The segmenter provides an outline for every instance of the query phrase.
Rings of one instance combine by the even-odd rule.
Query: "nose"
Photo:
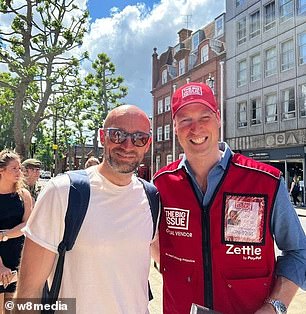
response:
[[[128,137],[127,135],[127,139],[120,145],[126,148],[132,148],[134,147],[134,143],[133,145],[130,134]]]

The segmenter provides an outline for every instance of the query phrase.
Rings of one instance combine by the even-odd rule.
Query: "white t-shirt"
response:
[[[148,201],[142,185],[134,175],[131,183],[126,186],[118,186],[111,183],[97,171],[97,166],[87,168],[91,185],[89,206],[76,242],[72,250],[66,253],[62,283],[59,298],[76,298],[77,313],[81,314],[88,313],[114,314],[118,313],[143,314],[148,313],[148,280],[150,264],[150,245],[152,241],[153,223]],[[51,179],[39,196],[38,200],[25,229],[26,236],[35,242],[53,252],[57,252],[57,247],[62,239],[64,230],[64,219],[67,207],[69,186],[69,177],[65,175]]]

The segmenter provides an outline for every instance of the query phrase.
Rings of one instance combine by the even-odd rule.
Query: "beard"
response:
[[[135,157],[134,161],[123,161],[119,158],[118,158],[116,153],[118,152],[123,154],[126,152],[122,149],[113,149],[112,151],[108,150],[104,157],[109,166],[114,170],[119,173],[127,174],[130,173],[134,172],[139,166],[141,162],[142,158],[135,152],[134,153]]]

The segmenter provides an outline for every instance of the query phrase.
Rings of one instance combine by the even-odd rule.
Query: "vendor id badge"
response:
[[[236,243],[250,243],[259,244],[263,243],[264,235],[265,209],[265,196],[260,196],[234,195],[228,194],[225,196],[224,207],[224,238],[225,242]]]

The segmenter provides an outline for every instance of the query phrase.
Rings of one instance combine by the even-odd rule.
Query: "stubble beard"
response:
[[[105,156],[106,161],[110,167],[114,170],[119,173],[125,174],[132,173],[139,167],[140,163],[138,156],[137,155],[137,160],[136,160],[133,162],[125,162],[117,160],[114,153],[112,155],[108,150],[108,152]]]

